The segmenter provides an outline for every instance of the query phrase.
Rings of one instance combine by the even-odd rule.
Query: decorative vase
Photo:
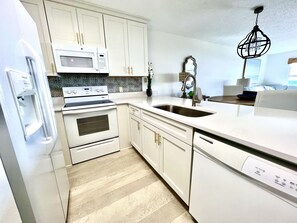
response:
[[[147,88],[146,93],[147,96],[150,97],[152,96],[152,89],[151,88]]]

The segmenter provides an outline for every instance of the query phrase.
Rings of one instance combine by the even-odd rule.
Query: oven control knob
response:
[[[68,89],[67,94],[71,94],[71,90],[69,90]]]
[[[78,92],[75,90],[73,90],[73,94],[76,94]]]

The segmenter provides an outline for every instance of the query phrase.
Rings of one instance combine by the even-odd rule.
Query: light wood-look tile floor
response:
[[[127,149],[122,151],[75,165],[69,168],[68,173],[71,187],[70,192],[70,198],[68,214],[68,223],[76,222],[105,223],[131,223],[135,222],[160,223],[182,223],[195,222],[187,211],[187,206],[179,200],[175,194],[168,187],[151,169],[147,164],[134,149]]]

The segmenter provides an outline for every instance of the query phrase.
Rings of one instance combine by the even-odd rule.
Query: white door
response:
[[[104,21],[106,41],[106,47],[108,51],[109,62],[110,72],[110,76],[122,76],[129,75],[128,71],[129,65],[128,39],[127,28],[127,20],[113,16],[103,15]]]
[[[86,45],[91,45],[95,46],[99,48],[105,48],[105,42],[103,25],[103,21],[102,14],[96,12],[88,11],[90,10],[79,9],[75,9],[77,10],[77,14],[79,26],[80,34],[81,44]]]
[[[162,151],[161,156],[160,173],[163,178],[175,191],[184,201],[187,205],[189,202],[189,197],[191,165],[192,147],[189,145],[166,133],[160,130],[161,140],[160,146]]]
[[[79,44],[80,43],[80,39],[77,18],[76,13],[76,9],[73,7],[52,2],[50,2],[46,1],[45,3],[50,33],[52,41],[52,42],[57,43],[75,44]]]
[[[158,129],[155,127],[143,121],[142,124],[142,143],[143,141],[142,148],[143,156],[158,173],[159,171],[160,163],[160,149],[158,145]]]
[[[130,63],[131,75],[136,76],[147,76],[148,74],[148,58],[147,53],[148,55],[147,48],[147,25],[142,23],[130,21],[128,21],[128,29],[129,51],[129,55]]]
[[[131,138],[131,143],[134,147],[134,148],[138,150],[139,153],[142,153],[141,138],[141,120],[138,118],[132,115],[130,116],[130,120]]]

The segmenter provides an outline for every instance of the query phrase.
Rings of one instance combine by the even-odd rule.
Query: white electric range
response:
[[[94,158],[114,152],[119,151],[119,138],[118,133],[117,112],[115,104],[113,101],[109,100],[107,86],[86,86],[82,87],[63,87],[63,93],[65,104],[62,110],[65,126],[72,162],[74,164]]]

